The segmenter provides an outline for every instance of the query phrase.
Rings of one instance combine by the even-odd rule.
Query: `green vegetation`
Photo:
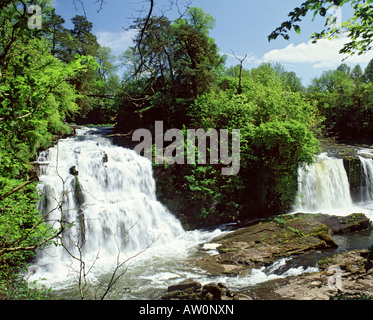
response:
[[[71,132],[65,121],[81,114],[87,114],[96,108],[99,103],[98,98],[87,97],[86,92],[109,95],[115,87],[115,78],[109,62],[109,51],[104,48],[99,48],[94,36],[90,33],[92,26],[83,16],[74,18],[74,30],[66,30],[62,27],[63,19],[54,13],[54,9],[48,0],[38,1],[3,1],[0,6],[0,124],[0,280],[0,291],[5,291],[8,297],[15,299],[40,298],[44,297],[44,291],[40,292],[36,289],[30,289],[27,283],[20,275],[34,254],[35,248],[40,248],[52,242],[63,230],[53,230],[44,220],[35,207],[40,196],[36,190],[36,173],[31,164],[35,158],[37,151],[49,147],[54,139]],[[38,4],[42,7],[44,25],[42,29],[30,29],[27,24],[30,16],[27,12],[28,6]],[[83,34],[88,43],[82,45],[79,38]]]
[[[297,189],[297,170],[300,163],[311,163],[315,154],[319,152],[319,138],[338,137],[341,141],[350,142],[359,139],[370,142],[373,118],[373,60],[364,71],[358,66],[352,69],[343,63],[337,70],[328,71],[313,81],[309,88],[305,88],[295,73],[286,71],[280,64],[264,64],[250,70],[237,66],[227,67],[210,32],[215,24],[215,19],[198,7],[190,7],[180,19],[172,20],[163,15],[134,19],[132,28],[138,31],[133,46],[119,57],[120,65],[126,68],[121,82],[117,72],[119,65],[109,48],[101,47],[92,33],[92,24],[83,16],[74,16],[72,29],[65,28],[63,18],[57,15],[49,0],[5,0],[0,5],[0,265],[0,292],[15,299],[42,298],[47,292],[30,289],[21,276],[37,249],[53,242],[62,231],[53,229],[45,223],[35,206],[41,196],[36,190],[36,173],[32,165],[37,152],[50,146],[52,142],[71,132],[67,123],[86,124],[115,124],[116,131],[127,133],[139,128],[153,129],[155,121],[162,120],[165,129],[227,129],[231,135],[233,129],[240,129],[240,170],[237,175],[225,176],[221,174],[222,163],[215,164],[161,165],[155,166],[159,197],[189,228],[276,215],[286,212],[294,202]],[[43,25],[41,29],[27,28],[28,17],[27,8],[35,3],[42,7]],[[316,10],[323,16],[322,4],[332,1],[309,1],[307,6],[294,14],[294,22],[309,10]],[[363,36],[364,41],[354,42],[344,52],[368,50],[369,44]],[[355,0],[357,17],[364,19],[371,9]],[[77,203],[84,202],[80,184],[77,178],[75,184]],[[361,36],[370,31],[360,30],[350,21],[350,31]],[[299,234],[298,228],[288,227],[289,232]],[[336,35],[337,30],[330,30],[330,36]],[[285,224],[280,216],[275,222]]]
[[[324,127],[324,134],[335,137],[340,141],[345,143],[362,142],[370,142],[372,133],[372,128],[371,124],[373,119],[373,83],[371,75],[373,66],[373,59],[364,71],[357,65],[352,69],[345,64],[341,64],[337,69],[324,72],[321,76],[313,80],[308,90],[307,96],[310,99],[317,102],[320,115],[325,119],[323,123]]]
[[[284,22],[268,36],[268,40],[273,40],[280,36],[289,39],[289,32],[292,28],[299,34],[301,31],[299,24],[306,15],[310,13],[313,14],[313,20],[317,16],[325,18],[325,29],[312,35],[312,39],[316,42],[321,39],[330,39],[335,38],[341,35],[345,35],[350,41],[346,43],[340,51],[341,54],[347,54],[352,55],[356,53],[360,55],[365,53],[372,49],[372,40],[373,30],[372,23],[373,7],[371,1],[359,0],[307,0],[288,14],[290,20]],[[343,22],[336,21],[336,17],[329,13],[329,10],[341,7],[350,4],[353,13],[352,17]]]

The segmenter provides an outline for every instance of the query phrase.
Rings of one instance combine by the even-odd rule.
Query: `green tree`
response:
[[[369,63],[364,71],[364,79],[366,82],[373,83],[373,58]]]
[[[207,34],[214,23],[213,18],[198,8],[190,8],[183,18],[172,22],[165,16],[152,16],[145,32],[138,34],[134,41],[135,46],[124,54],[125,61],[132,63],[132,68],[136,72],[132,75],[133,85],[127,84],[123,89],[122,95],[124,99],[119,102],[121,105],[118,118],[118,128],[125,130],[130,130],[137,127],[141,122],[143,126],[154,124],[154,119],[163,119],[168,126],[181,127],[186,121],[186,105],[190,104],[198,95],[207,91],[213,87],[215,77],[222,69],[224,62],[224,58],[220,56],[214,40]],[[135,21],[133,28],[142,30],[146,21],[143,19]],[[129,122],[133,124],[128,127]],[[132,91],[137,88],[136,92]]]
[[[371,1],[359,0],[307,0],[288,14],[290,20],[284,22],[268,36],[269,41],[275,39],[279,36],[289,39],[289,32],[292,28],[298,33],[302,32],[299,24],[305,16],[309,13],[313,14],[313,19],[317,16],[326,17],[324,28],[326,29],[312,35],[314,42],[320,39],[330,39],[342,35],[346,35],[350,40],[340,51],[340,53],[352,55],[356,53],[362,54],[372,49],[373,29],[372,17],[373,15],[373,5]],[[346,4],[350,4],[353,11],[353,16],[346,21],[338,25],[336,19],[333,15],[328,15],[328,9],[337,8],[341,7]]]
[[[240,72],[240,64],[237,64],[237,65],[226,68],[224,72],[224,75],[235,78],[239,78]],[[243,68],[242,71],[242,78],[244,78],[250,75],[250,71]]]
[[[169,176],[170,184],[177,186],[182,205],[175,209],[184,216],[199,216],[204,222],[219,223],[276,214],[287,211],[295,199],[297,188],[297,169],[300,162],[311,163],[314,155],[318,150],[318,142],[313,133],[319,125],[316,104],[307,102],[302,93],[289,91],[276,71],[268,63],[256,68],[251,70],[250,74],[242,79],[242,94],[237,93],[239,78],[226,76],[220,77],[217,81],[217,88],[198,96],[188,108],[188,116],[191,120],[190,127],[208,129],[212,128],[227,129],[240,129],[240,158],[241,168],[236,176],[222,176],[220,172],[221,164],[193,165],[181,169],[171,167]],[[172,206],[174,201],[171,194],[164,194],[165,186],[161,186],[161,194]]]
[[[341,65],[337,67],[337,71],[343,72],[344,73],[348,76],[350,76],[351,70],[351,69],[347,64],[343,63]]]
[[[59,58],[63,58],[65,53],[63,49],[63,44],[68,33],[67,29],[62,25],[66,22],[61,16],[56,14],[54,8],[48,13],[46,13],[45,18],[43,22],[43,28],[42,30],[45,34],[45,36],[49,41],[51,45],[51,54]]]
[[[61,230],[53,230],[36,210],[35,203],[40,199],[35,187],[36,175],[30,163],[34,159],[38,149],[48,147],[55,138],[70,131],[65,122],[66,117],[78,111],[76,100],[78,96],[76,91],[69,81],[93,65],[92,59],[78,55],[68,63],[60,60],[51,53],[53,49],[53,37],[50,37],[49,28],[44,30],[32,30],[27,27],[28,18],[27,9],[30,4],[41,5],[45,20],[53,11],[49,1],[14,1],[2,7],[0,14],[1,32],[0,51],[0,68],[1,72],[0,85],[0,214],[0,289],[6,288],[8,294],[15,299],[26,298],[32,293],[19,275],[33,254],[35,250],[51,242]]]
[[[372,112],[372,88],[371,83],[364,83],[364,77],[361,68],[357,64],[350,72],[350,68],[346,69],[343,65],[334,70],[325,71],[320,77],[313,79],[311,85],[308,89],[309,94],[309,98],[317,102],[319,111],[324,118],[325,134],[335,136],[344,142],[369,142],[371,134]]]
[[[107,47],[100,47],[97,52],[96,61],[98,65],[95,75],[92,80],[92,85],[91,92],[89,95],[91,103],[91,108],[86,117],[90,123],[99,124],[107,124],[112,123],[116,115],[117,111],[115,103],[115,98],[120,86],[120,79],[116,72],[117,68],[116,61],[116,57],[111,53],[111,49]]]
[[[74,28],[70,30],[63,30],[58,40],[60,44],[60,50],[57,56],[66,63],[68,63],[74,60],[76,55],[89,56],[94,58],[97,57],[99,46],[96,36],[92,32],[93,24],[86,19],[88,18],[78,15],[71,19]],[[70,83],[73,84],[80,94],[77,102],[79,106],[81,117],[80,118],[83,122],[85,117],[93,107],[93,101],[88,95],[92,93],[93,89],[93,80],[96,74],[97,65],[92,64],[83,72],[78,74],[73,78],[71,78]],[[73,116],[70,120],[76,120]]]
[[[362,69],[360,65],[359,64],[355,66],[351,71],[350,77],[354,80],[356,84],[360,83],[360,82],[364,81],[364,74]]]
[[[285,69],[280,63],[273,63],[275,64],[271,64],[271,66],[276,72],[280,78],[284,86],[288,88],[290,91],[297,92],[301,92],[305,90],[305,88],[303,87],[301,79],[297,76],[295,72],[290,72]]]

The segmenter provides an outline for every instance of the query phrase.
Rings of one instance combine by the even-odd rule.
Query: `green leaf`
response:
[[[293,26],[297,34],[300,34],[301,32],[301,28],[297,25],[295,25]]]

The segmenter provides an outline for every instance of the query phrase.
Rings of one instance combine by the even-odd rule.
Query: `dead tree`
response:
[[[241,59],[236,56],[233,50],[231,50],[231,51],[234,56],[240,63],[239,80],[238,91],[237,89],[238,94],[241,94],[242,92],[242,75],[243,63],[247,57],[247,54]]]

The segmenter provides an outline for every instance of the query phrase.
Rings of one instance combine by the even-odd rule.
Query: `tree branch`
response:
[[[2,201],[6,198],[22,189],[28,185],[33,183],[39,179],[35,178],[31,180],[23,183],[16,187],[11,190],[5,194],[1,196],[0,197],[0,201]]]
[[[235,54],[233,50],[231,50],[232,53],[237,60],[239,60],[240,64],[240,70],[239,79],[238,94],[241,94],[242,92],[242,73],[243,63],[246,58],[247,58],[247,54],[245,55],[243,59],[239,59]]]

